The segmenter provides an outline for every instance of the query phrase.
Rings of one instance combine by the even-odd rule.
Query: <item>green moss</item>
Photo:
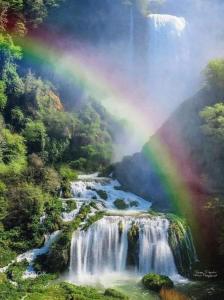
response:
[[[128,208],[129,207],[128,204],[127,205],[124,199],[116,199],[113,203],[117,209],[124,210]]]
[[[84,225],[82,229],[85,230],[86,230],[94,223],[103,218],[105,214],[103,213],[105,212],[100,211],[98,212],[92,216],[91,216],[86,220],[86,224]]]
[[[192,269],[193,265],[196,261],[196,255],[192,238],[190,229],[185,220],[177,216],[172,214],[168,214],[167,216],[170,222],[168,233],[168,238],[169,244],[173,252],[174,256],[175,262],[177,266],[179,273],[185,276],[191,276]]]
[[[168,276],[151,273],[146,275],[142,278],[142,282],[144,286],[144,287],[150,290],[152,290],[156,292],[158,292],[163,288],[170,289],[168,288],[173,288],[174,285],[172,281]]]
[[[138,265],[139,255],[139,228],[137,224],[133,223],[131,227],[128,232],[128,251],[127,262],[129,266],[133,266]]]
[[[120,292],[113,289],[106,289],[104,295],[107,296],[111,297],[116,299],[127,300],[130,298],[128,297],[125,295],[124,295]]]

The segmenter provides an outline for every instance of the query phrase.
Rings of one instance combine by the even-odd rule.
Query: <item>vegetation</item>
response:
[[[162,275],[151,273],[146,275],[142,278],[142,282],[145,288],[152,290],[156,292],[158,292],[163,288],[170,289],[168,288],[173,288],[174,285],[172,281],[169,277]]]
[[[8,277],[4,274],[0,274],[0,288],[1,292],[0,297],[1,300],[9,300],[13,299],[18,300],[25,298],[31,300],[50,300],[54,299],[63,300],[71,299],[94,300],[98,300],[129,299],[119,292],[115,293],[115,291],[110,295],[104,294],[96,289],[88,287],[82,287],[63,282],[57,284],[54,280],[58,278],[54,275],[42,275],[36,278],[32,279],[14,281],[13,284]]]
[[[121,293],[122,292],[117,291],[113,289],[106,289],[104,295],[107,296],[117,299],[121,299],[128,300],[129,298]]]
[[[180,274],[184,276],[191,277],[194,269],[195,263],[196,265],[197,259],[192,238],[190,230],[185,220],[176,216],[172,214],[168,214],[167,216],[170,222],[168,233],[168,237],[169,243],[173,252],[176,265]]]
[[[178,214],[186,218],[191,227],[197,252],[203,266],[208,269],[218,270],[220,275],[223,273],[224,268],[223,259],[224,255],[223,220],[223,195],[224,191],[223,187],[224,165],[224,59],[215,59],[209,63],[204,72],[204,84],[199,92],[193,97],[185,101],[149,141],[145,146],[141,153],[123,159],[122,163],[117,164],[115,170],[115,174],[121,184],[130,190],[146,199],[152,199],[152,208],[164,212],[172,212]],[[168,189],[169,181],[167,178],[172,178],[169,165],[167,168],[163,163],[162,168],[158,168],[160,164],[155,166],[155,162],[149,154],[154,144],[152,144],[166,136],[165,147],[172,150],[172,155],[175,159],[181,171],[178,179],[176,188],[172,187]],[[187,186],[187,190],[191,192],[191,197],[181,190],[183,186]],[[177,139],[178,146],[174,148],[173,143],[173,139]],[[178,236],[180,240],[184,233],[179,232]],[[195,216],[191,216],[193,209]],[[164,183],[161,186],[161,177]],[[178,185],[178,180],[180,180],[180,188]],[[192,210],[188,210],[190,206]],[[180,153],[183,153],[182,158]]]
[[[128,253],[127,262],[129,266],[134,266],[138,265],[139,255],[139,226],[133,222],[133,223],[131,227],[128,232]]]
[[[79,218],[71,224],[63,224],[61,217],[62,212],[76,209],[76,202],[68,200],[65,208],[58,197],[71,198],[72,194],[70,182],[77,179],[78,172],[83,171],[89,172],[107,168],[110,164],[112,153],[112,128],[116,123],[113,119],[99,103],[78,93],[76,87],[72,86],[73,90],[66,94],[68,87],[57,86],[57,90],[51,80],[55,83],[53,74],[48,76],[48,80],[41,78],[41,72],[37,66],[28,63],[26,50],[23,45],[23,38],[41,24],[46,18],[51,9],[58,7],[64,1],[56,0],[43,1],[18,0],[14,1],[0,1],[0,268],[8,265],[18,254],[35,247],[40,247],[44,241],[44,235],[58,230],[62,230],[61,236],[53,245],[49,256],[45,257],[53,266],[57,258],[61,263],[57,270],[63,270],[68,263],[69,255],[68,248],[70,243],[71,233],[86,217],[91,208],[83,207],[80,212]],[[102,216],[98,215],[88,219],[88,226]],[[105,200],[107,196],[99,191],[99,195]],[[68,104],[72,100],[72,109]]]

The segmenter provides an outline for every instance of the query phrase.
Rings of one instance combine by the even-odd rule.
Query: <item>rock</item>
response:
[[[112,203],[114,204],[116,208],[123,210],[128,208],[129,207],[124,200],[125,199],[117,199]]]
[[[145,288],[158,292],[163,288],[169,289],[174,287],[174,283],[173,282],[168,276],[151,273],[149,273],[142,278],[142,282]]]

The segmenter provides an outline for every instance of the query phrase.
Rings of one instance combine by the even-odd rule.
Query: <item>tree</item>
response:
[[[208,106],[203,109],[200,113],[200,116],[204,122],[202,126],[202,131],[203,129],[204,134],[214,139],[214,141],[224,143],[224,103],[217,103],[213,106]]]
[[[224,95],[224,60],[222,59],[216,59],[209,62],[209,63],[206,68],[204,74],[205,72],[206,83],[209,88],[218,96],[216,97],[223,97]]]
[[[7,129],[2,129],[0,132],[0,175],[4,175],[17,174],[21,173],[25,168],[26,166],[26,148],[25,146],[23,137],[17,134],[13,134]]]
[[[25,183],[20,186],[11,186],[7,193],[8,203],[9,201],[8,213],[4,221],[5,225],[9,228],[20,226],[23,230],[27,230],[31,224],[41,217],[44,208],[44,204],[46,200],[46,196],[43,193],[40,188],[30,184]]]
[[[28,153],[40,153],[44,151],[45,147],[47,134],[46,133],[46,129],[44,125],[41,121],[33,121],[29,120],[26,124],[25,128],[23,132],[23,137],[24,135],[27,145],[28,149]]]
[[[0,79],[0,110],[3,110],[5,108],[7,101],[7,97],[5,93],[6,86],[5,85],[4,81],[1,81]]]

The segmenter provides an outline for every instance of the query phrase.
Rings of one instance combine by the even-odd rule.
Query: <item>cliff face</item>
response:
[[[177,176],[179,176],[180,184],[188,185],[193,190],[200,194],[220,190],[221,183],[220,180],[220,174],[224,173],[219,157],[211,164],[212,157],[208,154],[209,141],[203,133],[201,129],[202,122],[199,113],[204,107],[215,103],[215,97],[212,91],[202,89],[193,97],[187,100],[181,105],[158,131],[144,146],[141,152],[129,157],[125,157],[121,163],[118,163],[115,169],[115,175],[122,185],[152,202],[155,209],[169,210],[173,208],[164,186],[164,178],[172,178],[172,164],[178,166]],[[154,144],[159,142],[159,147],[162,151],[151,151],[153,155],[147,155],[151,148],[155,149]],[[166,159],[161,156],[168,153],[172,160],[167,164]],[[155,168],[155,158],[160,169]]]

